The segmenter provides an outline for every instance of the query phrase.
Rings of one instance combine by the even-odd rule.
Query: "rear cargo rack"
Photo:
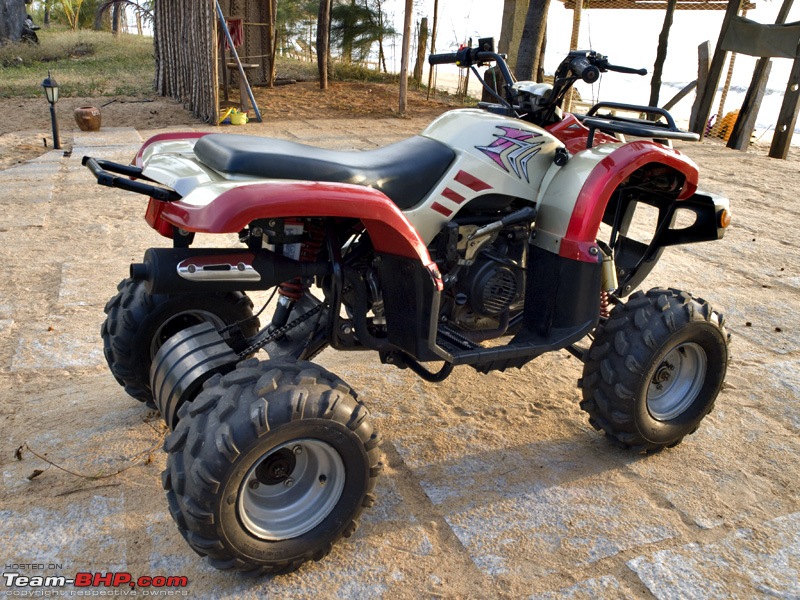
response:
[[[170,189],[130,179],[130,177],[153,181],[143,174],[141,168],[129,165],[124,165],[100,159],[84,156],[82,160],[82,165],[86,166],[96,178],[99,185],[117,188],[145,195],[164,202],[172,202],[181,199],[181,195]]]

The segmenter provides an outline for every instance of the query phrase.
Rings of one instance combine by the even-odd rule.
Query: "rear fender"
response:
[[[563,257],[586,262],[597,262],[596,236],[607,205],[613,193],[630,175],[643,166],[653,163],[673,168],[684,176],[684,184],[677,199],[682,200],[691,197],[697,189],[698,175],[697,166],[689,158],[674,150],[651,141],[636,141],[624,144],[602,144],[575,154],[550,180],[546,188],[540,194],[536,231],[533,244]]]
[[[168,203],[151,200],[148,209],[148,223],[160,233],[173,226],[190,232],[205,233],[238,233],[252,222],[259,219],[301,217],[334,217],[358,219],[365,225],[376,252],[417,259],[426,267],[432,263],[425,244],[418,233],[395,204],[378,190],[361,186],[347,184],[278,180],[265,182],[217,184],[199,187],[180,201]]]

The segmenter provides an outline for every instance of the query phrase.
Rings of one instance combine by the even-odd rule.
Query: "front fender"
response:
[[[367,187],[347,184],[281,180],[273,180],[266,182],[217,184],[199,187],[180,201],[167,203],[151,200],[151,206],[148,210],[148,222],[160,232],[159,223],[166,223],[187,231],[202,233],[237,233],[256,220],[272,218],[307,217],[341,217],[361,220],[369,233],[373,246],[377,252],[417,259],[427,266],[431,260],[424,242],[397,206],[380,191]]]
[[[602,144],[575,154],[550,180],[539,201],[539,215],[537,219],[537,235],[533,244],[564,257],[589,262],[597,262],[596,236],[607,205],[614,191],[635,171],[649,164],[665,165],[683,174],[685,182],[677,199],[685,199],[691,197],[697,189],[698,171],[696,164],[683,154],[654,142],[646,141],[636,141],[624,144]]]

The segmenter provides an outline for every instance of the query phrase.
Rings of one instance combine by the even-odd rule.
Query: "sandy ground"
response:
[[[327,92],[320,92],[317,82],[303,82],[293,85],[285,85],[272,88],[254,87],[253,91],[260,110],[269,122],[278,119],[361,118],[376,118],[397,116],[398,104],[396,87],[387,84],[330,82]],[[74,134],[80,131],[72,115],[77,107],[94,106],[101,110],[102,121],[105,127],[133,127],[144,130],[185,125],[192,126],[202,124],[186,111],[180,102],[151,94],[138,97],[62,98],[57,104],[57,119],[62,145],[66,148],[72,144]],[[52,132],[49,106],[44,99],[0,98],[0,114],[5,115],[0,121],[0,170],[39,156],[52,147]],[[452,106],[452,99],[446,96],[430,99],[412,87],[409,92],[407,117],[432,118]],[[238,99],[238,89],[230,92],[231,101]],[[252,119],[256,115],[251,107],[249,113]]]
[[[675,448],[651,457],[634,456],[611,446],[589,426],[578,405],[580,364],[563,351],[544,356],[520,370],[481,375],[463,366],[441,385],[425,383],[408,372],[380,365],[375,355],[324,352],[317,361],[350,383],[366,402],[384,436],[385,471],[378,484],[378,499],[354,537],[337,545],[329,557],[288,576],[252,580],[215,571],[189,550],[169,517],[160,483],[164,429],[158,416],[124,394],[105,367],[99,335],[104,305],[132,261],[162,240],[143,223],[143,198],[97,186],[78,162],[84,153],[125,162],[152,131],[112,121],[98,134],[70,132],[71,156],[54,151],[0,172],[3,214],[0,218],[0,254],[5,274],[0,292],[0,470],[0,534],[3,571],[72,577],[78,571],[125,571],[135,575],[184,575],[190,597],[247,598],[489,598],[653,598],[800,597],[800,438],[800,245],[798,241],[800,164],[794,151],[789,162],[730,151],[712,143],[683,147],[701,166],[701,187],[731,197],[736,223],[723,241],[667,250],[645,287],[672,285],[701,295],[726,314],[734,339],[727,387],[697,433]],[[392,142],[419,131],[430,117],[415,115],[404,120],[381,114],[368,119],[304,118],[247,125],[241,133],[268,135],[338,148],[367,148]],[[47,121],[16,137],[35,139],[46,135]]]

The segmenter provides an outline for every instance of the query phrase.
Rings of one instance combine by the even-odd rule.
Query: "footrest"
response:
[[[170,429],[174,429],[178,421],[177,414],[178,410],[183,403],[192,401],[201,390],[203,383],[216,373],[226,373],[232,371],[241,359],[228,345],[212,325],[208,323],[202,323],[186,329],[170,337],[157,352],[151,367],[150,376],[154,399],[157,406]]]
[[[482,347],[470,341],[452,329],[445,325],[440,324],[437,331],[437,345],[453,355],[465,351],[473,351]]]

